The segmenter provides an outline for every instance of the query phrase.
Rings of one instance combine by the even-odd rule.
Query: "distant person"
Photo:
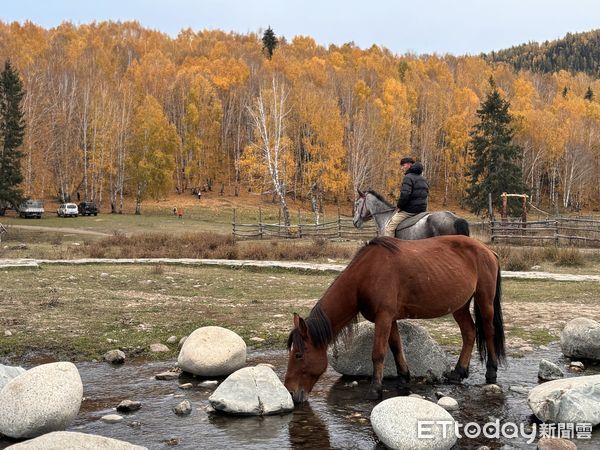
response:
[[[197,194],[198,200],[200,200],[202,196],[202,194],[199,190]]]
[[[176,216],[177,216],[177,207],[173,207],[173,215]]]
[[[417,214],[427,210],[429,187],[427,180],[422,176],[423,166],[420,162],[416,162],[412,157],[404,157],[400,162],[402,170],[405,174],[401,188],[400,196],[398,200],[396,209],[394,214],[385,226],[383,236],[395,237],[395,232],[398,225],[403,221]]]
[[[177,211],[177,215],[179,219],[182,219],[183,217],[184,212],[183,208],[178,208]]]

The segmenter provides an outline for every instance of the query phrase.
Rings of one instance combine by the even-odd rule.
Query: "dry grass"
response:
[[[128,236],[118,233],[94,243],[84,246],[83,251],[87,256],[94,258],[151,258],[156,257],[173,258],[245,259],[266,260],[316,260],[328,258],[341,259],[350,259],[355,252],[357,245],[344,245],[320,239],[312,241],[282,241],[244,242],[236,243],[232,236],[208,232],[202,233],[188,233],[181,235],[176,235],[165,233],[141,233]]]
[[[544,263],[549,263],[565,267],[584,267],[588,262],[596,259],[593,255],[588,259],[581,250],[573,247],[560,248],[554,246],[534,248],[528,247],[522,248],[511,246],[498,245],[491,248],[500,256],[501,267],[505,270],[514,271],[525,271],[530,270],[534,266],[538,266]]]

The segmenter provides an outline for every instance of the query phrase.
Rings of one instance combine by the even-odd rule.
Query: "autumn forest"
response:
[[[391,198],[397,196],[402,175],[398,161],[409,154],[422,161],[434,196],[440,204],[457,204],[463,199],[468,181],[465,176],[471,157],[468,151],[469,134],[477,120],[476,112],[489,91],[491,76],[500,93],[510,104],[516,143],[524,150],[519,162],[534,205],[549,210],[600,207],[600,80],[583,72],[515,70],[509,62],[493,62],[481,56],[398,55],[376,46],[363,50],[352,44],[324,48],[309,37],[280,38],[271,56],[263,47],[262,34],[182,30],[176,39],[133,22],[103,22],[77,26],[67,22],[50,30],[28,23],[0,23],[0,61],[10,60],[22,79],[25,96],[22,104],[26,129],[22,149],[23,192],[27,197],[68,198],[79,194],[121,211],[124,197],[135,199],[137,204],[175,193],[191,193],[199,190],[271,192],[283,200],[290,197],[307,199],[317,209],[322,201],[352,200],[357,189],[372,188]]]

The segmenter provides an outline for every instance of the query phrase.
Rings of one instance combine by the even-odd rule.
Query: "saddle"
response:
[[[430,214],[429,212],[421,212],[423,213],[419,213],[414,216],[408,218],[403,221],[397,226],[396,231],[398,231],[411,227],[424,217]]]

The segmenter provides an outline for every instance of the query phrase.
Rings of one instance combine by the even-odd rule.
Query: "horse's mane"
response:
[[[358,319],[358,315],[354,317],[348,325],[343,328],[337,336],[333,336],[333,330],[329,318],[326,316],[318,302],[312,309],[305,321],[310,339],[315,347],[320,348],[327,347],[333,340],[337,341],[342,340],[346,346],[351,342]],[[381,246],[390,251],[394,252],[399,251],[398,240],[390,237],[378,237],[368,242],[357,253],[344,272],[349,268],[365,254],[375,246]],[[287,342],[287,349],[290,350],[292,346],[300,351],[304,351],[304,341],[298,328],[294,328],[289,334]],[[339,275],[326,291],[324,296],[328,293],[339,277]]]
[[[318,348],[327,347],[333,338],[333,332],[330,320],[323,312],[319,303],[317,303],[312,309],[309,315],[305,320],[309,336],[314,346]],[[287,343],[288,351],[293,346],[301,351],[304,351],[304,342],[302,337],[298,328],[294,328],[290,333]]]
[[[387,207],[392,208],[395,206],[393,205],[386,200],[382,195],[377,192],[373,190],[366,191],[374,196],[379,200],[384,203]]]

